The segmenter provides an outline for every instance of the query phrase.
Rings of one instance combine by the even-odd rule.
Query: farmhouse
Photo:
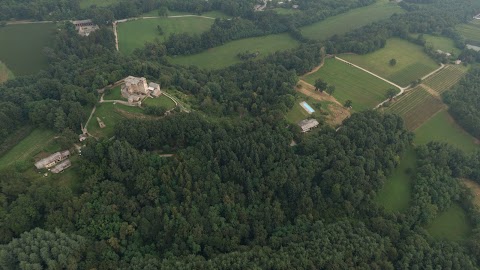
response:
[[[67,151],[57,152],[35,163],[35,167],[38,169],[48,168],[52,167],[57,164],[57,163],[65,160],[69,158],[70,154],[70,151],[66,150]]]
[[[128,102],[132,104],[140,102],[143,99],[148,96],[159,97],[162,93],[161,89],[159,84],[151,82],[147,85],[147,80],[143,77],[136,77],[130,76],[124,79],[124,83],[121,88],[121,93],[124,98],[128,99]]]
[[[317,127],[319,124],[319,122],[315,119],[306,119],[301,121],[297,124],[301,127],[303,133],[310,131],[313,128]]]
[[[57,174],[63,171],[71,166],[71,161],[68,159],[67,159],[62,162],[54,167],[51,171],[53,173]]]
[[[78,20],[76,21],[71,21],[74,25],[76,30],[77,30],[79,35],[84,36],[89,36],[90,34],[91,33],[99,29],[98,25],[94,24],[92,21],[93,20]]]

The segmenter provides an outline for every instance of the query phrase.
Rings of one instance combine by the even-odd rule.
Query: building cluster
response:
[[[307,132],[316,127],[320,124],[319,123],[316,119],[307,119],[300,121],[298,124],[302,130],[303,133]]]
[[[67,150],[65,151],[57,152],[47,157],[42,159],[35,163],[35,167],[38,169],[48,169],[53,173],[59,173],[63,171],[71,166],[71,163],[69,159],[71,152]]]
[[[74,21],[70,21],[74,24],[76,30],[77,30],[79,35],[84,36],[88,36],[93,32],[99,29],[98,25],[95,24],[91,21],[93,20],[78,20]]]
[[[447,56],[448,57],[452,56],[451,55],[451,53],[445,52],[441,50],[436,50],[437,53],[443,55]]]
[[[124,83],[121,88],[121,93],[123,97],[127,99],[130,104],[141,102],[145,98],[149,96],[152,97],[159,97],[162,93],[161,89],[159,84],[151,82],[147,85],[147,80],[143,77],[136,77],[130,76],[124,79]]]

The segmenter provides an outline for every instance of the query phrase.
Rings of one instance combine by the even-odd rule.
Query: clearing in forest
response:
[[[82,9],[88,8],[92,6],[102,7],[106,7],[114,4],[120,2],[120,0],[80,0],[79,4]]]
[[[39,24],[25,24],[7,25],[3,27],[0,27],[0,61],[6,64],[11,71],[17,76],[34,74],[47,67],[47,59],[43,52],[44,48],[52,44],[56,27],[54,23],[41,23]]]
[[[414,148],[409,148],[405,154],[401,158],[399,166],[394,170],[392,174],[388,176],[387,180],[382,188],[378,193],[375,200],[388,211],[392,212],[403,211],[407,209],[411,198],[411,178],[416,166],[416,157]]]
[[[0,61],[0,84],[10,79],[13,79],[14,77],[13,73],[9,70],[5,64]]]
[[[480,21],[478,20],[472,20],[472,21],[466,24],[461,24],[456,26],[456,29],[458,33],[459,33],[466,39],[467,43],[469,43],[475,45],[480,45]]]
[[[285,50],[294,48],[300,44],[288,34],[277,34],[275,35],[270,35],[243,39],[232,41],[220,46],[212,48],[197,54],[185,56],[179,56],[170,58],[172,63],[188,66],[188,65],[192,65],[208,69],[219,69],[224,68],[242,61],[237,55],[240,53],[250,52],[251,53],[258,53],[258,56],[254,59],[259,59],[277,51]]]
[[[443,94],[442,93],[448,90],[456,84],[464,75],[468,70],[466,67],[459,65],[449,65],[433,75],[424,80],[423,83],[424,84],[434,90],[439,94]]]
[[[415,138],[414,143],[418,145],[427,143],[431,141],[435,141],[446,142],[468,153],[472,152],[480,148],[477,140],[467,132],[460,127],[449,114],[446,110],[444,110],[437,114],[422,125],[422,126],[415,130]]]
[[[171,34],[176,33],[200,34],[208,30],[215,21],[212,19],[197,17],[190,17],[168,18],[139,19],[125,22],[117,24],[117,29],[119,46],[119,50],[124,53],[129,54],[138,48],[142,48],[146,42],[152,42],[157,39],[160,41],[165,41]],[[159,26],[162,30],[162,34],[158,29]]]
[[[348,54],[342,55],[340,57],[359,66],[368,70],[397,84],[404,87],[409,85],[413,81],[418,79],[428,74],[438,68],[437,63],[424,52],[422,47],[404,40],[397,38],[392,38],[387,40],[385,47],[374,52],[363,55]],[[390,59],[395,59],[397,64],[393,65],[390,64]]]
[[[147,106],[158,107],[160,107],[166,110],[170,110],[174,108],[175,108],[175,102],[173,101],[168,97],[164,95],[162,95],[156,98],[147,98],[141,103]]]
[[[397,114],[403,118],[407,129],[413,131],[424,123],[434,115],[446,107],[439,98],[432,95],[424,88],[421,86],[417,86],[396,99],[396,100],[383,110],[387,112]]]
[[[443,52],[450,53],[454,56],[458,56],[461,52],[462,51],[455,46],[455,42],[451,39],[447,37],[441,36],[435,36],[427,34],[423,35],[426,41],[426,45],[428,46],[432,46],[434,50],[442,50]]]
[[[392,1],[381,0],[376,2],[375,4],[364,7],[354,9],[342,14],[328,18],[322,21],[300,28],[302,35],[310,39],[319,40],[325,40],[334,35],[341,35],[353,30],[364,26],[373,22],[389,18],[389,17],[395,13],[402,13],[405,11]]]
[[[427,228],[427,230],[432,237],[439,240],[460,241],[465,240],[471,231],[472,227],[464,209],[462,209],[460,205],[455,204],[443,212],[438,214],[437,216],[431,223]]]
[[[108,103],[102,103],[97,105],[97,108],[90,121],[87,128],[89,133],[96,137],[112,137],[114,134],[114,128],[115,124],[127,118],[127,116],[137,116],[142,117],[143,110],[138,107],[131,107],[124,105],[120,104]],[[102,120],[105,125],[105,128],[100,128],[97,117]]]
[[[398,92],[399,90],[385,81],[381,80],[376,77],[350,65],[333,58],[325,59],[323,67],[311,74],[304,77],[305,81],[314,86],[316,79],[321,79],[330,85],[335,85],[335,90],[333,95],[342,105],[348,100],[352,100],[353,104],[353,109],[356,111],[368,110],[373,108],[381,102],[386,99],[386,94],[388,89],[393,88]]]

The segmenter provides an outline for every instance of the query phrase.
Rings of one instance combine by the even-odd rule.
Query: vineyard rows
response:
[[[466,71],[464,68],[455,66],[447,66],[447,67],[425,80],[423,83],[433,89],[440,94],[450,89],[454,85],[462,78]]]

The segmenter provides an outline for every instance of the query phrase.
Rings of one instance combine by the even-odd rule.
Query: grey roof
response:
[[[57,173],[61,172],[67,168],[71,166],[71,161],[68,159],[65,160],[54,167],[51,171],[53,173]]]
[[[301,121],[297,124],[302,128],[303,131],[307,131],[319,125],[319,122],[315,119],[306,119]]]

